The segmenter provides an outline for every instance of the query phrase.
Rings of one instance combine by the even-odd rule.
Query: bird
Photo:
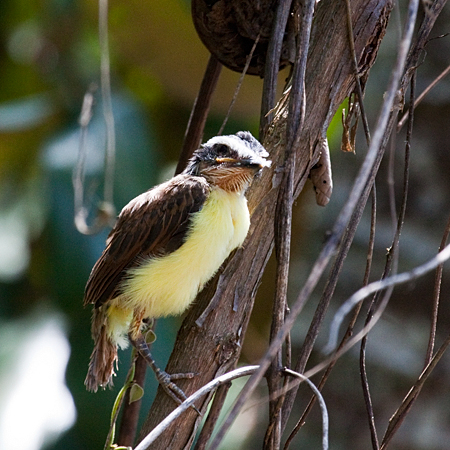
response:
[[[143,333],[145,320],[181,314],[189,307],[203,287],[214,275],[231,252],[242,245],[248,233],[250,217],[245,194],[254,177],[271,164],[268,153],[256,138],[248,131],[241,131],[233,135],[213,137],[194,152],[183,172],[131,200],[121,211],[106,241],[106,247],[92,269],[85,288],[83,305],[93,304],[92,326],[91,330],[94,344],[85,381],[86,389],[95,392],[100,388],[112,387],[118,360],[118,348],[126,348],[130,342],[144,358],[155,373],[157,380],[170,397],[179,403],[186,398],[183,391],[174,383],[176,379],[193,376],[193,374],[168,374],[157,366],[151,354]]]

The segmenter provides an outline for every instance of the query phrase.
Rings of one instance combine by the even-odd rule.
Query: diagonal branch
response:
[[[247,195],[252,216],[251,228],[243,247],[229,259],[222,272],[215,277],[198,297],[182,325],[172,354],[166,369],[169,373],[196,372],[197,376],[188,382],[180,382],[180,387],[188,394],[195,391],[212,379],[232,369],[237,361],[261,277],[273,247],[273,227],[267,225],[273,222],[279,185],[278,168],[282,163],[285,144],[287,109],[282,107],[268,131],[264,144],[269,151],[273,162],[271,170],[265,171],[260,179],[255,182]],[[341,1],[323,0],[317,6],[312,33],[305,78],[306,94],[305,120],[295,152],[296,168],[293,182],[295,199],[304,185],[310,169],[318,159],[318,151],[316,146],[340,104],[354,90],[354,78],[351,59],[342,57],[348,47],[345,29],[345,8]],[[386,25],[390,4],[389,0],[354,0],[352,4],[356,51],[359,58],[365,58],[367,52],[371,53],[370,64],[364,68],[368,71],[375,57],[379,42],[373,42],[374,32],[378,37]],[[178,421],[165,431],[151,449],[189,448],[199,419],[194,411],[188,411],[182,421]],[[159,391],[141,433],[141,439],[171,412],[175,405]],[[222,275],[220,303],[203,318],[200,327],[196,323],[216,291],[218,278]],[[313,277],[326,266],[327,261],[323,260],[314,269]],[[327,249],[330,253],[340,238],[336,235],[332,238],[333,246]],[[205,399],[198,407],[201,411],[205,410],[209,399]],[[304,293],[309,295],[314,283],[310,281]],[[273,348],[279,349],[280,341]]]
[[[296,58],[291,83],[291,94],[289,100],[289,113],[286,134],[286,146],[284,158],[284,170],[278,197],[275,215],[275,246],[277,261],[276,292],[273,307],[273,317],[270,335],[270,341],[274,339],[279,332],[284,322],[287,308],[287,295],[291,240],[293,192],[293,188],[295,169],[295,148],[298,144],[298,140],[304,123],[305,111],[305,76],[310,37],[315,0],[308,0],[305,5],[302,21]],[[268,430],[272,430],[265,437],[266,448],[278,449],[280,445],[282,426],[280,410],[283,402],[275,398],[269,403],[269,417],[271,418]],[[269,396],[281,388],[282,353],[280,349],[271,366],[268,375]]]

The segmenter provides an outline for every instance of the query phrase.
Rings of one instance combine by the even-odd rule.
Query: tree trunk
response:
[[[166,369],[168,373],[194,372],[199,374],[190,380],[181,380],[176,383],[189,395],[214,378],[234,368],[239,356],[257,289],[273,247],[273,225],[281,166],[283,162],[287,111],[287,107],[281,107],[271,124],[263,144],[271,156],[272,168],[263,171],[261,178],[255,180],[247,195],[252,216],[250,232],[242,248],[238,250],[229,258],[220,274],[205,287],[190,310],[178,334],[174,349]],[[299,146],[296,150],[296,170],[294,182],[294,197],[298,196],[311,169],[317,161],[320,153],[318,142],[324,135],[333,116],[342,102],[354,89],[355,78],[348,44],[345,1],[323,0],[317,6],[312,32],[306,75],[306,113]],[[364,82],[374,61],[385,30],[392,5],[390,0],[351,0],[356,55],[359,66],[359,74]],[[171,426],[150,448],[167,450],[189,448],[201,419],[195,411],[191,409]],[[176,405],[160,388],[140,435],[140,440],[173,410]],[[196,405],[200,411],[205,412],[209,398],[205,398],[203,403]],[[212,301],[214,306],[203,313]]]

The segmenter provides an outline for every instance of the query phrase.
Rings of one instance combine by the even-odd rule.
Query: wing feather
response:
[[[209,192],[209,186],[204,178],[183,174],[177,176],[137,197],[128,203],[122,210],[114,227],[108,236],[106,248],[92,270],[85,289],[84,304],[94,303],[97,307],[120,294],[120,284],[129,269],[137,265],[143,260],[147,258],[171,253],[181,246],[188,230],[191,215],[201,209]]]

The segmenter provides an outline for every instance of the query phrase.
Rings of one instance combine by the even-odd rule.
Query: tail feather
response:
[[[96,392],[99,386],[104,388],[113,386],[113,377],[115,374],[115,365],[117,365],[118,356],[117,355],[117,344],[112,341],[111,337],[107,331],[107,322],[108,318],[105,307],[94,308],[93,314],[92,329],[92,334],[95,344],[90,359],[88,371],[85,381],[86,388],[90,391]]]

